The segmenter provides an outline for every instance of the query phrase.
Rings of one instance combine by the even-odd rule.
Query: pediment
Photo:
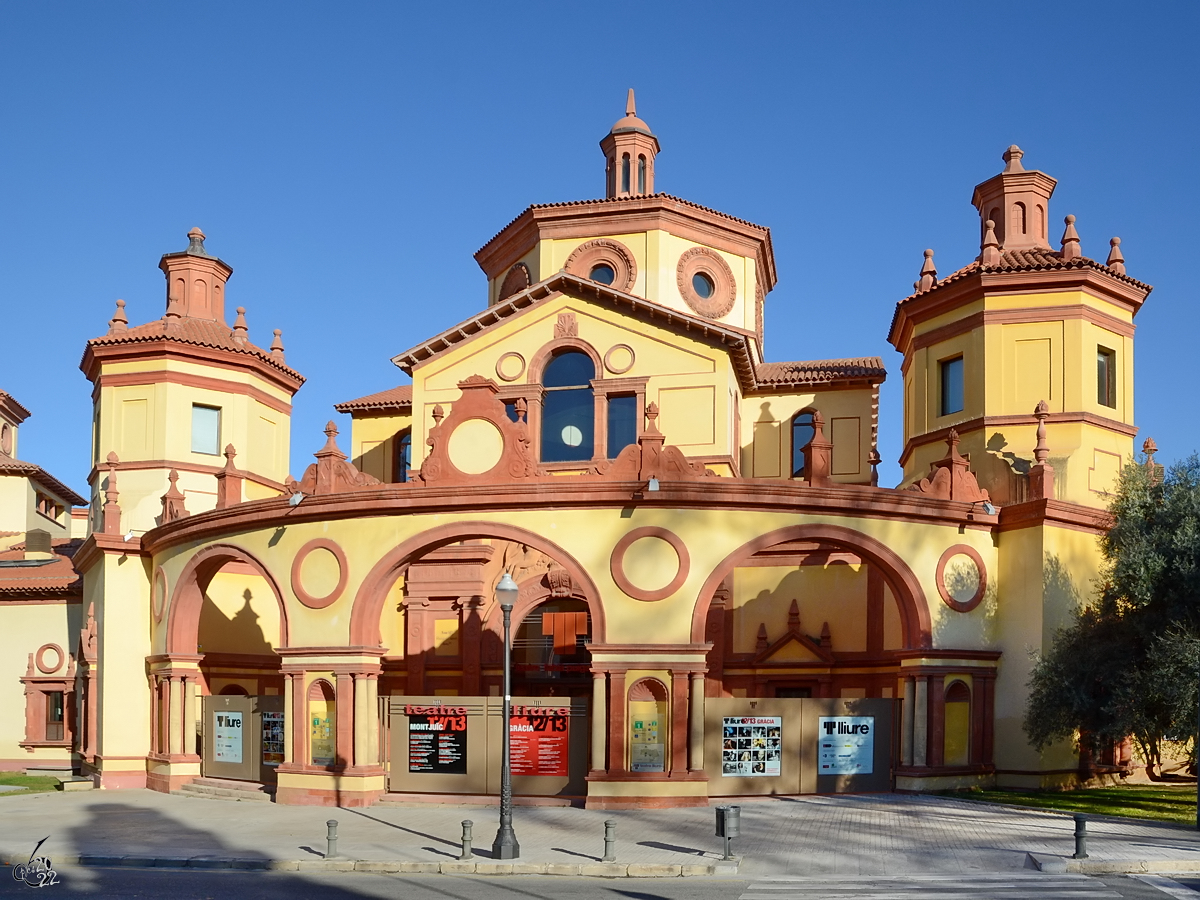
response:
[[[829,649],[820,645],[806,635],[788,632],[775,642],[759,652],[754,659],[754,663],[816,663],[829,664],[833,662],[833,656]]]

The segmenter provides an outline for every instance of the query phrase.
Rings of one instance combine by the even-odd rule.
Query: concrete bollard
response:
[[[461,822],[462,830],[462,835],[461,842],[462,848],[458,860],[463,861],[467,861],[473,858],[472,838],[473,820],[464,820]]]
[[[1075,830],[1074,834],[1075,840],[1075,852],[1072,857],[1074,859],[1084,859],[1088,858],[1087,847],[1087,832],[1086,828],[1087,818],[1084,814],[1074,814]]]
[[[338,825],[338,820],[331,819],[327,821],[327,848],[325,856],[326,859],[336,858],[338,855],[337,843],[338,839],[337,831]]]
[[[616,820],[610,819],[604,822],[605,829],[604,836],[604,854],[602,858],[602,862],[615,862]]]

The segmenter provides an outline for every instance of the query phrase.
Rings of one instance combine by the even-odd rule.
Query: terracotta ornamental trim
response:
[[[735,305],[737,293],[734,275],[726,261],[716,252],[706,247],[693,247],[682,254],[677,265],[677,284],[681,297],[694,312],[709,319],[719,319],[728,314]],[[712,290],[710,296],[704,298],[695,290],[693,279],[697,274],[707,278]]]
[[[908,344],[915,324],[954,310],[963,303],[979,301],[981,295],[1001,295],[1040,293],[1089,288],[1088,293],[1135,314],[1153,288],[1123,276],[1119,276],[1094,261],[1086,260],[1096,267],[1075,267],[1052,270],[1026,271],[1016,270],[981,272],[977,269],[923,293],[912,295],[897,303],[887,340],[899,350]]]
[[[961,613],[969,612],[977,607],[985,595],[987,584],[987,570],[981,555],[971,546],[964,544],[957,544],[945,549],[936,565],[935,584],[942,600],[952,609]],[[971,559],[977,567],[979,578],[977,588],[971,597],[964,601],[955,600],[945,582],[945,569],[950,560],[957,555],[962,555]]]
[[[413,482],[366,488],[349,493],[307,496],[302,504],[292,508],[285,497],[253,501],[200,513],[154,528],[139,539],[147,552],[155,554],[181,543],[225,536],[231,532],[289,524],[396,515],[468,513],[552,507],[569,508],[628,508],[633,493],[644,489],[644,482],[555,477],[494,484],[481,483],[464,492],[461,485],[423,486]],[[660,490],[638,501],[638,506],[674,509],[723,509],[778,512],[793,515],[832,515],[856,518],[874,518],[990,531],[997,520],[975,509],[973,518],[968,517],[973,505],[965,501],[946,500],[915,492],[855,485],[835,485],[818,489],[791,480],[753,480],[715,477],[696,482],[660,480]],[[140,554],[136,538],[127,544],[129,555]],[[121,536],[99,536],[116,538],[108,552],[121,549]],[[79,553],[89,550],[90,537]]]
[[[48,643],[43,645],[36,651],[35,658],[35,664],[37,668],[43,675],[48,676],[54,675],[63,667],[67,661],[67,656],[60,645],[53,643]],[[45,660],[46,651],[52,651],[56,654],[57,662],[52,666],[48,665]]]
[[[344,551],[335,541],[325,538],[316,538],[303,545],[294,557],[290,573],[291,586],[298,600],[307,607],[313,609],[322,609],[333,604],[344,592],[348,578],[348,564]],[[329,593],[322,597],[318,597],[308,592],[303,583],[302,574],[303,563],[312,552],[319,549],[327,550],[335,557],[339,570],[339,577],[336,585]]]
[[[156,623],[161,622],[165,611],[168,592],[168,583],[164,569],[160,565],[155,572],[152,587],[152,612]]]
[[[1106,510],[1079,505],[1061,500],[1037,499],[1005,507],[1000,510],[999,531],[1004,532],[1042,525],[1046,525],[1101,535],[1107,532],[1114,522]]]
[[[196,474],[216,475],[224,471],[224,466],[210,466],[175,460],[158,460],[119,461],[114,466],[118,472],[144,470],[169,469]],[[272,489],[282,494],[285,490],[285,485],[249,471],[240,470],[239,474],[246,480]],[[107,473],[107,463],[103,469],[94,466],[87,476],[88,483],[92,484],[97,476]]]
[[[1036,420],[1030,415],[1019,415],[982,416],[951,424],[930,432],[909,439],[899,460],[901,466],[906,465],[913,452],[920,447],[931,444],[945,444],[951,429],[962,436],[981,429],[1011,426],[1036,426]],[[1105,428],[1132,438],[1138,433],[1137,427],[1103,416],[1092,413],[1069,412],[1065,413],[1052,413],[1045,419],[1049,423],[1082,423]]]
[[[1022,324],[1055,321],[1083,320],[1123,337],[1133,337],[1136,330],[1136,325],[1087,306],[1068,306],[1039,307],[1017,310],[984,310],[965,317],[958,321],[911,337],[906,348],[908,352],[924,349],[987,325]]]
[[[93,400],[97,399],[98,393],[102,388],[153,385],[167,383],[231,394],[246,396],[282,414],[291,415],[292,405],[269,394],[259,388],[234,381],[169,370],[139,372],[111,373],[102,374],[97,378],[93,392]]]
[[[650,602],[662,600],[674,594],[685,581],[690,571],[690,557],[683,541],[671,531],[657,526],[644,526],[632,530],[620,538],[611,554],[610,569],[614,581],[621,590],[634,599]],[[655,538],[667,542],[677,554],[677,570],[672,579],[663,587],[653,590],[647,590],[636,586],[628,578],[623,567],[625,553],[633,543],[644,538]]]
[[[594,267],[602,264],[607,265],[612,269],[614,276],[611,286],[615,289],[628,293],[634,287],[637,277],[637,268],[634,256],[625,245],[618,241],[607,238],[598,238],[581,243],[568,257],[563,267],[568,273],[589,280]]]
[[[183,360],[245,372],[250,370],[291,395],[295,394],[307,379],[283,364],[239,351],[186,344],[164,337],[150,340],[99,346],[89,341],[79,367],[92,382],[97,377],[103,364],[134,359],[146,359],[159,363],[169,360]]]
[[[496,278],[515,260],[519,259],[541,239],[586,238],[654,231],[663,231],[740,256],[752,256],[769,292],[777,282],[770,229],[662,193],[653,195],[531,206],[504,227],[475,254],[475,259],[490,280]]]

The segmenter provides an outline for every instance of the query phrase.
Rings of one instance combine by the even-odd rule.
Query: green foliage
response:
[[[1085,749],[1132,736],[1150,766],[1159,764],[1161,741],[1174,737],[1190,741],[1195,737],[1200,666],[1200,460],[1195,455],[1165,472],[1138,464],[1124,468],[1110,511],[1115,522],[1102,541],[1105,564],[1095,603],[1077,611],[1073,623],[1058,631],[1050,649],[1035,662],[1024,725],[1031,744],[1039,749],[1059,740],[1077,736]]]
[[[946,792],[946,796],[965,800],[1048,809],[1068,813],[1082,812],[1087,814],[1117,816],[1194,824],[1196,805],[1196,785],[1165,786],[1121,785],[1112,787],[1058,792],[1032,792],[985,790]]]

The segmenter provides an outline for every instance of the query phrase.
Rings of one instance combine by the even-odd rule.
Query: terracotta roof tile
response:
[[[239,344],[234,338],[232,328],[214,320],[189,317],[164,318],[89,340],[88,346],[107,346],[167,339],[197,346],[221,349],[253,356],[286,373],[293,378],[303,381],[303,377],[267,351],[248,342]]]
[[[1151,286],[1119,273],[1102,263],[1086,257],[1080,257],[1070,260],[1063,260],[1059,251],[1030,249],[1026,250],[1003,250],[1001,256],[1001,263],[997,266],[984,266],[977,259],[938,281],[930,290],[934,290],[977,273],[1021,272],[1091,268],[1104,272],[1115,278],[1146,291],[1151,290]],[[930,291],[912,293],[899,303],[905,303]]]
[[[657,193],[648,195],[557,202],[530,205],[489,239],[481,250],[488,246],[530,210],[610,206],[616,208],[623,204],[632,204],[655,200],[666,201],[684,206],[759,230],[765,233],[770,232],[767,227],[728,214],[666,193]]]
[[[14,595],[51,596],[82,596],[82,577],[66,552],[67,546],[55,546],[55,558],[43,560],[25,560],[23,550],[12,550],[0,553],[0,598],[13,599]],[[71,556],[80,542],[74,541],[69,545]]]
[[[413,389],[411,385],[402,385],[352,400],[336,404],[334,408],[339,412],[348,413],[359,411],[390,410],[411,409]]]
[[[6,409],[9,414],[15,418],[18,424],[26,419],[31,415],[30,411],[21,404],[10,394],[4,391],[0,391],[0,409]]]
[[[886,377],[886,370],[880,357],[762,363],[756,366],[757,379],[761,387],[796,386],[826,384],[847,380],[860,380],[883,381]]]
[[[73,506],[88,506],[88,501],[79,495],[39,466],[35,464],[4,456],[0,453],[0,476],[20,476],[27,477],[39,483]]]

